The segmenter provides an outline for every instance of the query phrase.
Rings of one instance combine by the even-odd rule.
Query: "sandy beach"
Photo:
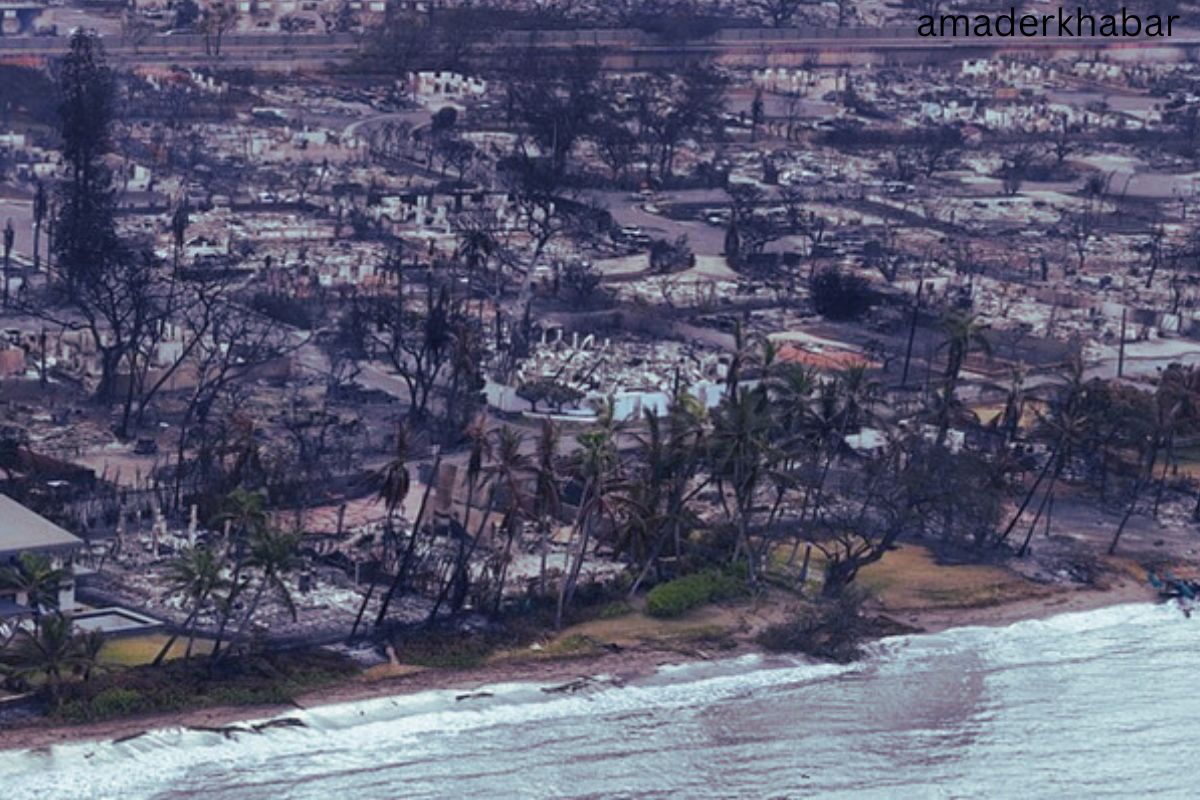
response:
[[[711,658],[727,658],[759,650],[753,641],[753,631],[734,636],[737,646],[714,653],[668,645],[642,644],[607,653],[552,660],[511,660],[467,670],[427,669],[400,665],[375,668],[351,680],[296,697],[293,705],[226,706],[181,712],[155,714],[69,726],[44,720],[0,731],[0,750],[45,748],[56,744],[84,740],[110,740],[131,737],[156,729],[186,727],[219,727],[281,715],[295,708],[308,708],[439,689],[451,689],[469,693],[489,685],[511,682],[557,684],[587,676],[608,675],[627,680],[652,673],[661,666]],[[1129,603],[1150,602],[1155,597],[1144,584],[1128,579],[1114,582],[1106,590],[1061,588],[1043,596],[984,606],[911,610],[879,609],[878,614],[927,634],[965,626],[1003,626],[1026,620]]]

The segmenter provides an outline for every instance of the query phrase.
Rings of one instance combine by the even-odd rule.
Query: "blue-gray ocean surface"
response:
[[[1177,606],[1130,605],[995,628],[971,628],[880,641],[865,662],[843,668],[761,657],[669,668],[634,684],[571,695],[549,694],[532,685],[491,686],[492,698],[455,702],[455,692],[439,691],[290,713],[310,726],[228,739],[212,734],[167,729],[120,744],[88,743],[58,746],[47,752],[0,752],[0,797],[4,800],[79,798],[270,798],[620,798],[971,797],[988,798],[1195,797],[1200,795],[1200,618],[1186,619]]]

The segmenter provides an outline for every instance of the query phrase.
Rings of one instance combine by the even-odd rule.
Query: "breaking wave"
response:
[[[968,627],[931,635],[896,637],[877,642],[864,662],[846,667],[759,656],[669,667],[624,686],[598,679],[577,693],[547,693],[539,684],[507,683],[484,687],[467,699],[461,691],[439,690],[290,712],[275,718],[301,720],[301,725],[232,735],[172,728],[120,742],[64,744],[43,750],[0,752],[0,784],[4,798],[205,798],[582,797],[730,797],[814,795],[868,797],[1127,796],[1152,792],[1161,797],[1186,796],[1194,789],[1185,766],[1200,757],[1200,695],[1193,686],[1200,621],[1189,621],[1172,606],[1131,605],[1019,623],[1005,628]]]

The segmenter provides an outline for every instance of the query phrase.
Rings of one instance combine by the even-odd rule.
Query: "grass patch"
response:
[[[989,606],[1044,595],[1047,589],[1002,566],[973,564],[939,564],[933,554],[923,545],[905,544],[885,554],[881,560],[863,569],[858,577],[857,584],[865,588],[887,608],[893,610],[921,610],[943,608],[968,608]]]
[[[633,605],[623,600],[621,601],[615,601],[604,605],[597,609],[594,619],[604,620],[607,619],[616,619],[628,615],[634,611]]]
[[[537,652],[540,658],[559,659],[564,659],[585,657],[597,654],[600,650],[593,638],[580,634],[567,634],[554,639]]]
[[[746,592],[743,579],[729,573],[717,570],[708,570],[679,578],[657,586],[647,594],[646,611],[650,616],[662,618],[677,618],[692,609],[708,603],[740,596]]]
[[[164,634],[147,634],[147,635],[112,638],[106,640],[99,654],[100,663],[107,666],[133,667],[152,663],[170,637]],[[186,654],[187,644],[186,638],[180,637],[176,641],[167,655],[167,661],[181,658]],[[208,640],[198,640],[193,643],[192,655],[205,655],[212,651],[212,642]]]

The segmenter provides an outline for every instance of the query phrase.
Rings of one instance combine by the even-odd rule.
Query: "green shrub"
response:
[[[258,705],[287,703],[295,694],[357,674],[358,666],[343,656],[318,650],[239,656],[220,663],[215,670],[207,659],[171,661],[157,667],[148,665],[129,668],[98,676],[88,683],[71,683],[64,687],[64,703],[52,716],[71,722],[82,722],[223,705]]]
[[[647,613],[653,617],[670,618],[680,616],[691,609],[707,603],[738,596],[744,592],[744,585],[736,576],[717,570],[708,570],[673,580],[655,587],[647,596]]]
[[[396,644],[397,656],[401,662],[430,668],[449,669],[468,669],[480,666],[499,644],[486,634],[465,635],[459,634],[432,633],[404,638]]]
[[[206,693],[207,704],[236,706],[241,705],[265,705],[286,703],[290,701],[291,695],[284,686],[274,684],[263,686],[226,686],[215,687]]]
[[[141,692],[131,689],[114,687],[105,689],[89,700],[80,698],[66,702],[57,712],[57,716],[68,721],[79,722],[101,720],[131,715],[145,709],[146,699]]]

